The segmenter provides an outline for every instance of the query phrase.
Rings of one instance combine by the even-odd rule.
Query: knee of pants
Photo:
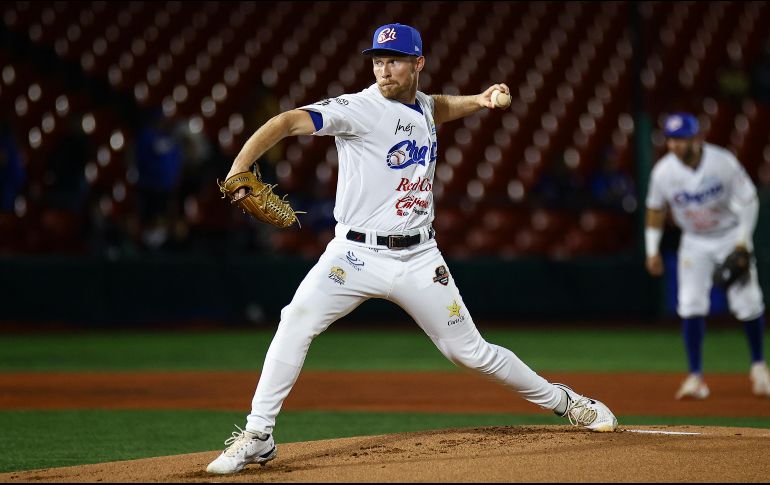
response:
[[[302,305],[294,305],[290,304],[283,308],[281,312],[281,319],[274,339],[282,341],[290,341],[307,348],[312,340],[323,331],[323,323],[315,311]]]
[[[681,296],[678,302],[677,311],[678,315],[682,318],[688,318],[696,316],[708,315],[710,303],[708,296],[704,297],[698,297],[691,295],[689,296]]]
[[[493,348],[484,340],[480,337],[473,339],[441,340],[438,346],[443,355],[459,367],[485,372],[489,372],[492,364],[495,352]]]

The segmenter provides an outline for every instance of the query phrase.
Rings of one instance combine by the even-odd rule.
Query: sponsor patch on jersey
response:
[[[396,131],[395,129],[394,135],[398,135],[399,131],[403,131],[407,136],[411,136],[414,126],[412,123],[409,123],[405,126],[401,124],[401,119],[399,118],[397,122]]]
[[[427,145],[419,146],[415,140],[403,140],[390,148],[386,157],[386,162],[388,167],[395,170],[400,170],[415,164],[425,166],[429,163],[434,163],[436,160],[436,144],[434,141],[429,148]]]
[[[416,181],[412,182],[409,178],[402,178],[399,184],[396,189],[396,191],[413,192],[428,192],[432,190],[432,184],[428,178],[418,177]]]
[[[428,200],[419,198],[412,195],[407,195],[397,200],[395,206],[397,216],[408,216],[411,210],[420,215],[427,215],[430,204]]]
[[[346,273],[341,267],[333,266],[330,271],[328,278],[340,285],[345,285]]]
[[[433,279],[433,283],[439,283],[444,286],[448,286],[449,276],[448,272],[444,264],[435,269],[435,275],[436,275]]]
[[[338,104],[345,106],[349,105],[349,101],[343,98],[328,98],[315,103],[313,104],[315,105],[326,106],[328,105],[333,101],[337,103]]]
[[[361,271],[361,269],[365,266],[365,262],[359,259],[351,250],[346,253],[346,259],[349,264],[357,271]]]

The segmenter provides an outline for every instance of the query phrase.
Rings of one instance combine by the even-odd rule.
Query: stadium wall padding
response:
[[[19,321],[67,322],[94,325],[194,321],[243,322],[249,319],[276,320],[314,261],[291,258],[244,256],[223,260],[174,255],[114,260],[92,257],[39,256],[0,259],[0,322]],[[628,255],[609,258],[592,258],[561,261],[531,259],[508,261],[496,260],[448,261],[449,268],[474,319],[514,319],[654,318],[663,311],[662,281],[649,278],[638,260]],[[390,302],[371,300],[355,310],[351,317],[375,321],[406,317],[405,312]],[[770,265],[766,265],[761,273],[770,274]]]

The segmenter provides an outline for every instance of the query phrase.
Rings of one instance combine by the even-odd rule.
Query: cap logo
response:
[[[396,39],[396,30],[393,28],[384,28],[380,33],[377,38],[377,43],[382,44]]]
[[[677,116],[672,116],[667,122],[667,126],[666,126],[668,131],[673,132],[681,128],[683,124],[683,121],[681,117]]]

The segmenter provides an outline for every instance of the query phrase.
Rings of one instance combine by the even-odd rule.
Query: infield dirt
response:
[[[0,474],[2,482],[376,482],[748,482],[765,482],[769,476],[770,430],[688,426],[666,427],[623,427],[616,433],[593,433],[566,426],[519,426],[432,431],[317,441],[279,445],[278,458],[264,466],[250,465],[238,474],[223,477],[206,474],[205,467],[220,452],[207,452],[83,466]],[[683,435],[637,433],[630,430],[700,433]]]
[[[770,416],[770,401],[752,396],[747,374],[718,374],[707,377],[713,395],[705,401],[676,401],[672,397],[683,375],[642,373],[604,374],[543,374],[549,381],[567,383],[580,392],[606,402],[619,417],[619,433],[593,433],[568,426],[515,426],[429,431],[293,443],[278,443],[279,456],[265,467],[250,466],[238,475],[222,477],[207,474],[204,467],[222,450],[138,460],[0,474],[2,482],[367,482],[488,482],[492,481],[567,482],[765,482],[770,475],[770,429],[689,426],[630,426],[623,423],[624,415],[686,416]],[[246,411],[259,375],[248,372],[217,372],[133,373],[44,373],[0,374],[0,409],[181,409],[186,408]],[[449,413],[540,413],[544,412],[498,385],[464,372],[330,372],[304,371],[283,409],[304,410],[411,411]],[[699,434],[658,434],[662,432]]]

